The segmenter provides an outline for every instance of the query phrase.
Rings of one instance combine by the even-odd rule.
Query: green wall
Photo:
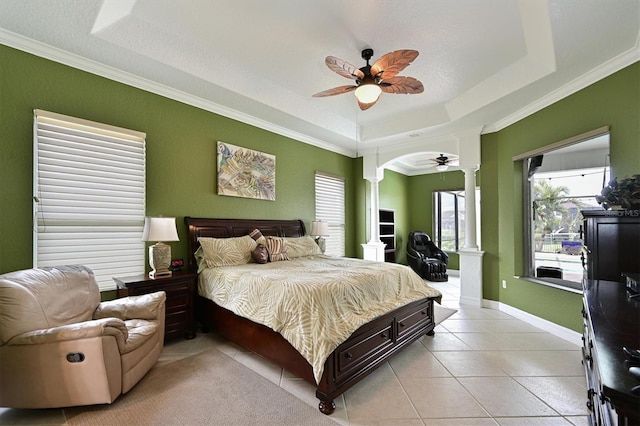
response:
[[[315,215],[314,174],[316,170],[344,177],[346,184],[346,255],[357,256],[354,237],[355,197],[356,180],[362,180],[362,172],[357,176],[353,173],[354,159],[290,139],[201,109],[4,46],[0,46],[0,136],[2,149],[0,153],[1,204],[0,219],[0,273],[32,267],[32,215],[33,109],[36,108],[144,132],[147,136],[147,177],[146,210],[148,215],[176,216],[181,242],[172,243],[173,257],[187,257],[186,228],[183,222],[183,216],[283,219],[303,219],[308,230]],[[276,202],[216,196],[216,144],[218,140],[276,155]]]
[[[544,109],[496,133],[483,135],[481,145],[483,183],[481,193],[482,244],[485,252],[483,278],[484,298],[499,301],[555,323],[577,331],[581,329],[581,295],[541,285],[518,277],[522,272],[522,257],[523,239],[521,170],[522,162],[512,162],[513,156],[569,138],[606,125],[611,126],[610,148],[612,176],[622,177],[640,173],[640,63],[635,63]],[[500,283],[503,279],[507,281],[507,289],[502,288]]]

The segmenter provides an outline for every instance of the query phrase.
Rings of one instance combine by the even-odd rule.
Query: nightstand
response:
[[[158,291],[165,291],[166,295],[165,341],[177,337],[183,337],[187,339],[193,339],[195,335],[194,306],[194,296],[196,287],[197,273],[189,271],[178,271],[167,277],[152,279],[147,274],[125,277],[119,277],[113,278],[118,288],[117,293],[118,297],[132,296],[146,294]]]

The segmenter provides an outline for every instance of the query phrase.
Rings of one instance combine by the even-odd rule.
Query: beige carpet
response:
[[[448,308],[440,305],[434,302],[434,319],[436,325],[441,323],[452,315],[456,313],[457,309]]]
[[[130,392],[119,397],[113,404],[87,407],[76,407],[64,410],[69,425],[243,425],[337,425],[330,418],[271,382],[219,351],[214,349],[190,357],[153,368]]]

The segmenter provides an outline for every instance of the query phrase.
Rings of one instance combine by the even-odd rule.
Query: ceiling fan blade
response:
[[[378,100],[378,98],[376,101],[369,103],[363,103],[359,101],[358,100],[358,104],[361,110],[364,111],[370,108],[374,105],[375,105]]]
[[[333,71],[342,76],[346,78],[353,79],[361,79],[364,77],[364,73],[358,68],[353,65],[333,56],[328,56],[325,60],[325,65]]]
[[[371,75],[374,77],[379,77],[386,81],[386,80],[396,76],[400,72],[415,60],[415,59],[419,54],[419,52],[415,50],[398,50],[386,54],[377,60],[371,68]]]
[[[418,80],[412,77],[405,77],[401,76],[399,77],[394,77],[390,79],[386,79],[381,83],[379,84],[383,92],[387,93],[402,94],[416,94],[424,92],[424,87],[422,83]]]
[[[312,97],[321,97],[332,96],[350,92],[356,89],[357,87],[358,86],[346,85],[345,86],[341,86],[326,90],[312,95]]]

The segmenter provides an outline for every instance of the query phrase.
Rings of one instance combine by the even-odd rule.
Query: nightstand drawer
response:
[[[166,315],[168,316],[171,314],[190,311],[190,297],[186,294],[181,294],[176,296],[168,297],[165,305]]]
[[[168,285],[164,286],[163,290],[167,293],[167,297],[184,297],[188,296],[191,292],[193,287],[189,281],[181,281]]]

